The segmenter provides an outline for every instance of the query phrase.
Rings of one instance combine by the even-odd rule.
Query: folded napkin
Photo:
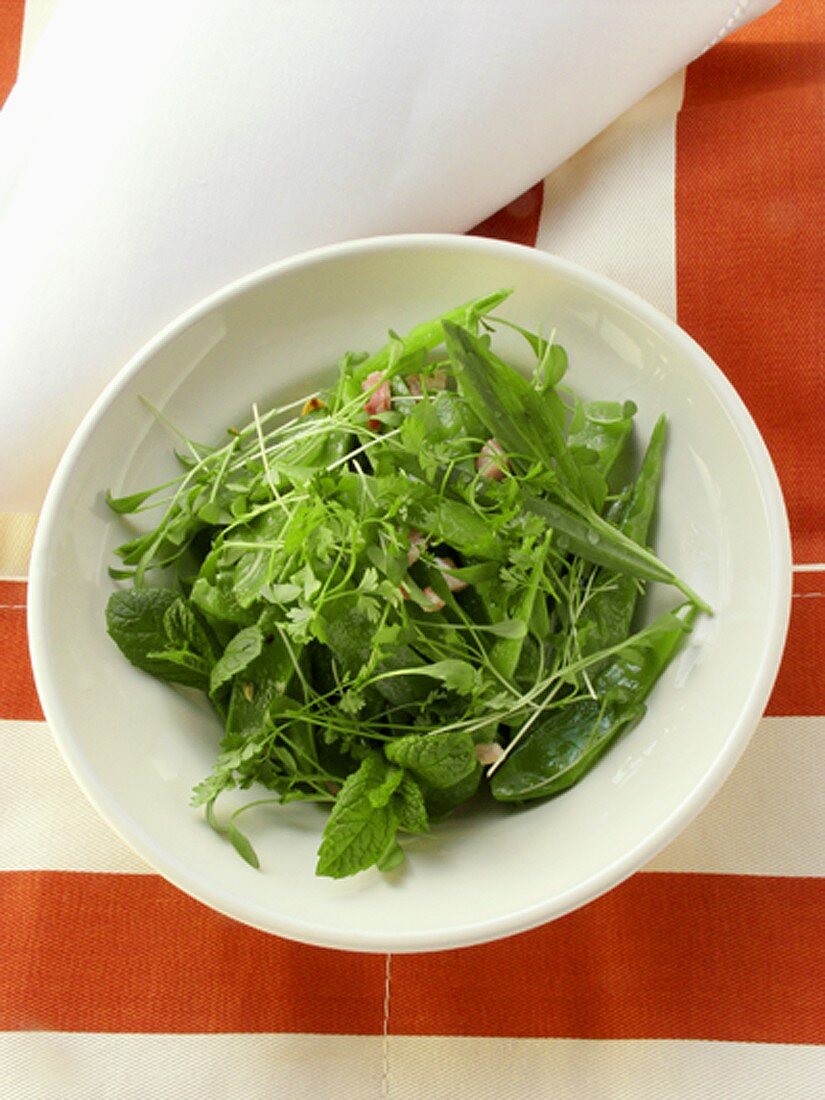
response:
[[[772,6],[772,0],[436,0],[243,0],[63,0],[0,118],[0,509],[26,510],[38,507],[62,449],[95,396],[138,347],[182,310],[234,278],[292,252],[348,238],[392,232],[466,230],[544,176],[635,101],[731,30]]]

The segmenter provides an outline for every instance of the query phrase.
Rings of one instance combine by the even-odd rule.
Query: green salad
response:
[[[265,412],[253,405],[250,421],[213,446],[183,439],[176,479],[143,492],[106,500],[121,516],[158,508],[159,523],[121,545],[113,577],[126,583],[108,599],[108,633],[133,665],[165,681],[205,693],[224,729],[213,770],[195,787],[191,801],[253,867],[259,860],[241,822],[249,807],[300,801],[328,804],[315,871],[334,879],[403,861],[405,836],[426,833],[487,785],[494,799],[517,804],[557,795],[581,779],[617,737],[643,715],[648,694],[706,604],[647,547],[663,464],[665,420],[656,423],[637,469],[624,477],[636,408],[631,402],[584,401],[562,383],[569,359],[561,345],[492,314],[510,292],[502,290],[396,335],[374,355],[345,354],[330,388]],[[649,581],[673,587],[673,609],[644,625],[636,623],[637,600]],[[492,350],[500,327],[517,331],[534,366],[527,377]],[[222,793],[256,785],[256,796],[230,813],[222,809]]]

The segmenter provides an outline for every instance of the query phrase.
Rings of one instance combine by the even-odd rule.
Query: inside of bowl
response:
[[[38,567],[38,682],[54,732],[78,780],[109,821],[137,851],[180,886],[230,915],[273,931],[330,946],[399,950],[453,946],[511,932],[557,915],[614,884],[654,854],[708,799],[740,753],[763,707],[776,666],[783,625],[784,517],[770,466],[749,419],[713,365],[675,326],[606,283],[541,254],[484,241],[437,239],[371,243],[274,269],[214,302],[154,347],[118,385],[80,433],[51,499]],[[127,528],[102,503],[103,489],[126,493],[162,481],[176,471],[169,432],[140,401],[145,398],[194,440],[217,441],[228,426],[249,419],[250,406],[310,389],[346,350],[375,350],[391,328],[401,331],[440,311],[503,286],[516,288],[501,315],[555,335],[570,353],[569,384],[585,396],[635,401],[641,438],[664,411],[671,426],[657,527],[657,552],[709,601],[716,613],[703,618],[650,699],[648,713],[575,788],[560,797],[519,811],[485,801],[410,843],[406,867],[385,877],[371,871],[343,883],[319,879],[312,873],[324,815],[311,805],[260,809],[246,819],[261,860],[261,872],[249,868],[188,806],[191,787],[212,769],[220,729],[203,702],[155,682],[126,664],[105,634],[103,612],[113,585],[106,571]],[[511,361],[528,363],[520,337],[503,329],[495,345]],[[678,603],[678,593],[659,587],[650,594],[650,612]]]

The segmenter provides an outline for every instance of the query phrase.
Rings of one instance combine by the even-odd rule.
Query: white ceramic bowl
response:
[[[36,681],[48,723],[79,784],[110,825],[163,876],[206,904],[251,925],[292,938],[331,947],[376,951],[432,950],[486,941],[546,922],[594,898],[637,870],[683,829],[717,790],[742,752],[767,701],[783,647],[790,601],[790,548],[785,510],[772,464],[753,422],[733,389],[703,351],[669,319],[608,280],[541,252],[494,241],[451,236],[410,236],[359,241],[312,252],[259,271],[212,296],[169,326],[125,367],[92,408],[68,449],[52,484],[37,532],[30,587],[30,637]],[[124,527],[104,506],[101,490],[135,491],[175,473],[170,437],[137,399],[142,394],[196,440],[218,439],[226,426],[285,390],[295,392],[349,349],[375,349],[391,326],[398,331],[462,302],[507,285],[517,289],[500,313],[556,335],[571,353],[569,380],[584,396],[635,400],[642,434],[664,410],[672,422],[658,526],[657,552],[714,605],[652,695],[647,715],[574,790],[522,811],[496,806],[458,816],[412,844],[405,873],[384,878],[374,871],[344,882],[319,879],[312,872],[323,819],[316,807],[295,805],[246,816],[263,869],[253,870],[188,807],[191,786],[211,770],[220,728],[207,710],[128,665],[105,634],[103,609],[114,584],[106,574]],[[524,358],[519,339],[502,332],[500,342],[516,360]]]

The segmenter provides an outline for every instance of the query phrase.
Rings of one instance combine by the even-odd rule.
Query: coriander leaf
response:
[[[443,682],[448,688],[464,695],[471,695],[476,687],[476,673],[472,665],[465,661],[457,659],[445,659],[424,667],[420,672]]]
[[[325,828],[316,866],[316,875],[337,878],[350,876],[375,864],[387,850],[395,835],[398,825],[398,812],[391,801],[379,806],[373,805],[370,795],[381,788],[386,779],[388,766],[379,753],[371,752],[362,762],[359,768],[346,779],[339,793]]]
[[[264,642],[264,635],[258,624],[240,630],[227,645],[222,656],[213,667],[210,677],[210,694],[214,695],[223,684],[248,667],[261,652]]]
[[[234,785],[234,780],[231,772],[221,771],[215,771],[197,784],[193,789],[190,801],[190,806],[195,807],[206,805],[208,809],[221,792]]]

